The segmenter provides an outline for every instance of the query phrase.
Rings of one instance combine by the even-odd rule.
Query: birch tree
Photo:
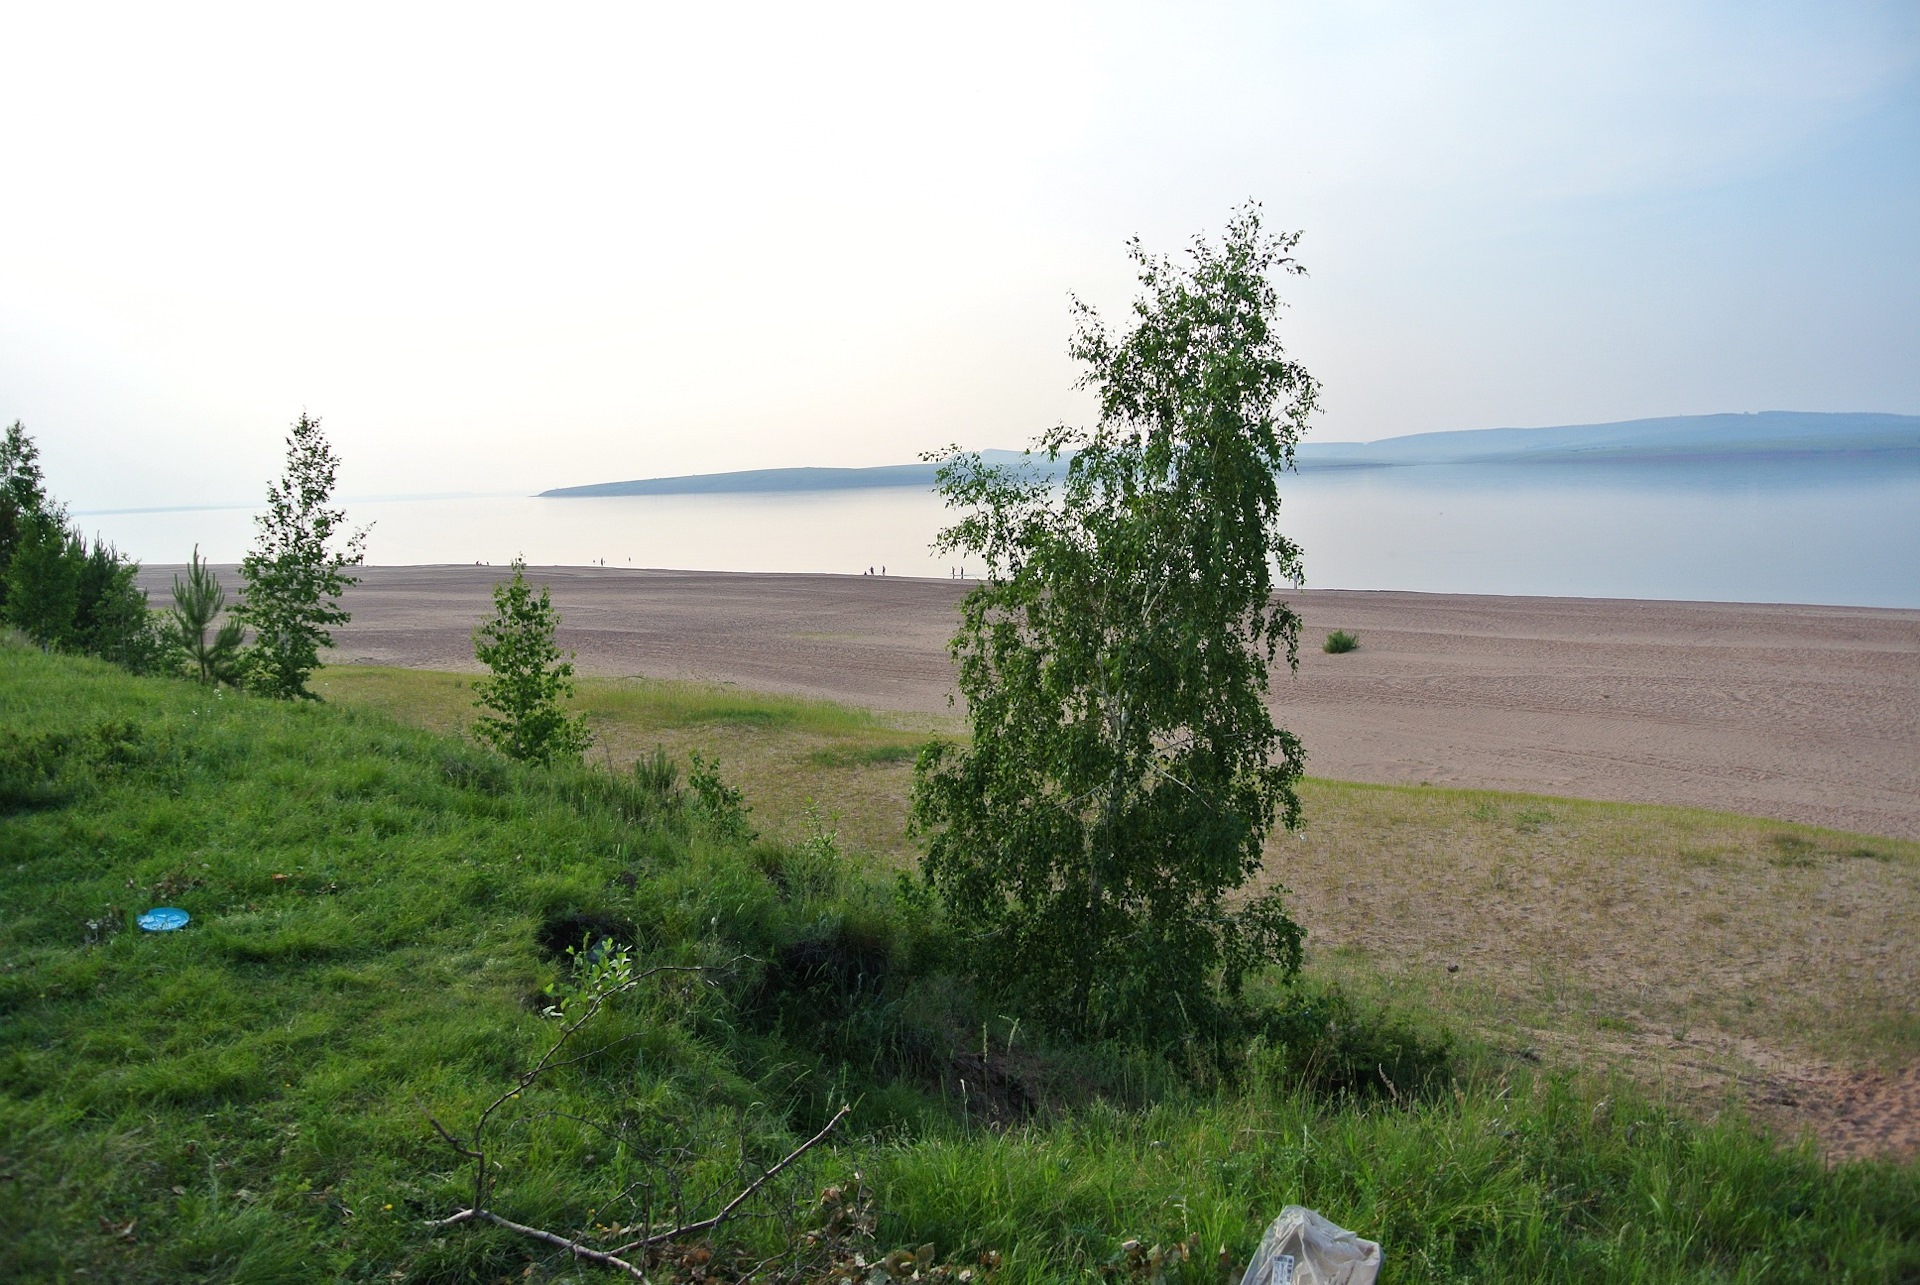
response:
[[[940,535],[939,548],[984,558],[986,576],[965,598],[952,646],[971,733],[968,743],[931,744],[917,763],[912,821],[928,842],[923,871],[972,940],[976,978],[1008,1003],[1079,1033],[1171,1041],[1215,1025],[1252,971],[1272,964],[1297,972],[1303,935],[1275,891],[1234,897],[1258,869],[1271,826],[1298,824],[1302,744],[1273,721],[1265,699],[1273,665],[1297,666],[1298,617],[1273,594],[1277,583],[1301,579],[1301,549],[1278,531],[1279,481],[1317,404],[1318,384],[1281,344],[1276,275],[1301,271],[1291,255],[1299,234],[1264,234],[1257,205],[1236,212],[1218,246],[1197,237],[1179,262],[1129,246],[1141,290],[1119,330],[1078,299],[1072,352],[1100,406],[1092,427],[1060,427],[1041,438],[1034,455],[1070,464],[1058,485],[1037,468],[988,467],[977,454],[953,454],[939,472],[939,491],[964,515]]]

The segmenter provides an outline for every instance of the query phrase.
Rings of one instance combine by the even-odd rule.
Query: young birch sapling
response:
[[[256,542],[242,560],[243,598],[234,616],[256,634],[245,655],[248,685],[262,694],[281,699],[319,699],[306,685],[313,670],[319,667],[319,649],[332,646],[331,629],[348,623],[351,615],[339,606],[339,598],[359,580],[346,570],[362,562],[367,529],[348,531],[344,510],[330,506],[340,462],[320,428],[320,420],[303,412],[289,431],[284,474],[269,485],[266,511],[256,517]]]
[[[593,743],[584,720],[569,715],[563,702],[573,694],[571,653],[562,653],[553,638],[560,619],[544,584],[536,596],[526,580],[524,560],[513,559],[511,579],[497,583],[494,589],[495,615],[475,629],[475,657],[490,670],[489,677],[476,681],[476,706],[492,712],[479,717],[472,728],[479,738],[513,759],[541,763],[578,757]]]

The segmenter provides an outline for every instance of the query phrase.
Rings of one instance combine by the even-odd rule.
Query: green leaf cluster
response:
[[[555,644],[554,633],[560,619],[543,584],[536,595],[524,577],[525,562],[517,556],[512,563],[512,579],[495,584],[495,615],[477,628],[474,635],[476,658],[490,670],[490,677],[475,682],[476,706],[493,712],[477,718],[473,731],[482,740],[513,759],[543,763],[579,757],[593,742],[584,720],[568,714],[563,701],[573,694],[571,658]]]
[[[1317,402],[1318,384],[1282,347],[1273,272],[1300,270],[1290,254],[1298,236],[1263,234],[1257,206],[1234,215],[1219,246],[1197,237],[1181,263],[1129,246],[1142,290],[1126,327],[1115,332],[1082,302],[1072,349],[1101,408],[1092,428],[1059,427],[1041,441],[1048,461],[1071,460],[1064,482],[955,453],[939,471],[939,490],[967,515],[942,533],[940,547],[984,558],[987,576],[965,599],[953,650],[972,734],[970,744],[931,744],[917,765],[913,822],[930,840],[923,871],[974,939],[977,979],[1023,1010],[1076,1032],[1169,1042],[1220,1029],[1245,976],[1271,964],[1298,970],[1302,936],[1275,891],[1229,902],[1259,867],[1272,822],[1297,824],[1303,747],[1273,721],[1264,699],[1272,663],[1297,664],[1298,618],[1273,595],[1276,579],[1300,581],[1300,549],[1277,531],[1278,481]]]

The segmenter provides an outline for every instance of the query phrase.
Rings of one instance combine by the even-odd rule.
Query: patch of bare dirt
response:
[[[1850,1069],[1791,1055],[1757,1041],[1714,1033],[1679,1036],[1651,1033],[1596,1042],[1568,1038],[1554,1031],[1533,1031],[1531,1036],[1566,1059],[1589,1062],[1597,1052],[1604,1061],[1633,1068],[1672,1098],[1710,1116],[1732,1100],[1787,1142],[1810,1136],[1829,1163],[1863,1160],[1910,1162],[1920,1158],[1920,1062],[1896,1070]]]
[[[1761,1101],[1756,1108],[1789,1130],[1797,1126],[1811,1129],[1827,1154],[1835,1160],[1879,1158],[1911,1162],[1920,1156],[1920,1063],[1895,1072],[1814,1069],[1800,1076],[1782,1079],[1781,1092],[1774,1102]]]

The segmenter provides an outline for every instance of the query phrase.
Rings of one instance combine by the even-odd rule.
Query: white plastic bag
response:
[[[1286,1206],[1267,1231],[1240,1285],[1374,1285],[1383,1257],[1380,1246],[1339,1227],[1317,1213],[1300,1206]]]

